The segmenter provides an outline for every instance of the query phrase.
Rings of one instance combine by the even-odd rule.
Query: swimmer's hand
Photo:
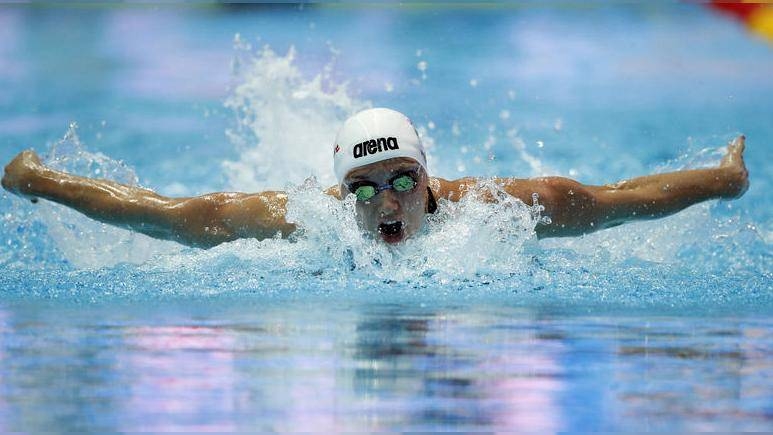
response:
[[[747,190],[749,186],[748,175],[748,171],[745,165],[743,157],[743,153],[745,149],[745,136],[741,135],[734,139],[728,146],[727,151],[720,164],[719,169],[724,171],[727,179],[726,188],[721,194],[721,198],[730,199],[741,197]]]
[[[33,186],[36,180],[39,176],[46,168],[41,162],[39,157],[33,150],[27,150],[20,153],[5,167],[2,182],[3,188],[10,192],[22,197],[29,199],[34,203],[38,201],[33,192]]]

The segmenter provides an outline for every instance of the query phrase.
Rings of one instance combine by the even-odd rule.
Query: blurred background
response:
[[[42,3],[0,4],[0,162],[32,147],[54,166],[86,175],[139,183],[168,195],[193,195],[216,190],[291,189],[291,203],[307,225],[299,240],[240,240],[205,252],[111,228],[44,201],[35,205],[0,192],[0,428],[4,431],[202,431],[310,429],[317,431],[667,430],[672,431],[771,430],[773,201],[769,193],[773,179],[773,16],[770,5],[657,2],[394,3],[282,5]],[[429,151],[431,172],[442,177],[565,175],[587,183],[604,183],[642,174],[717,164],[729,139],[745,133],[752,186],[741,200],[706,202],[663,220],[626,225],[574,239],[533,241],[529,210],[473,202],[459,207],[444,226],[394,252],[361,238],[350,214],[311,183],[296,187],[313,174],[322,187],[332,183],[332,141],[341,122],[351,113],[368,106],[389,106],[412,116]]]
[[[89,149],[102,152],[137,169],[142,183],[173,193],[190,193],[227,186],[220,161],[239,160],[243,153],[224,133],[235,125],[234,110],[223,105],[246,76],[234,71],[235,35],[255,52],[268,45],[281,58],[293,47],[293,73],[308,81],[321,74],[327,86],[347,84],[346,92],[356,103],[334,107],[344,113],[362,104],[396,107],[415,119],[434,142],[435,172],[442,176],[509,174],[531,175],[544,170],[595,182],[644,173],[691,150],[720,145],[741,131],[749,137],[751,164],[755,174],[768,174],[773,96],[773,42],[760,33],[765,30],[765,7],[658,2],[641,4],[559,3],[492,5],[450,4],[434,7],[424,4],[219,5],[215,4],[38,4],[0,6],[0,157],[4,161],[25,147],[41,150],[64,135],[70,122],[78,122],[80,136]],[[260,102],[281,110],[282,101],[299,97],[276,89],[274,94],[264,91]],[[525,165],[513,141],[523,141],[516,146],[541,160],[542,168]],[[768,180],[757,178],[750,194],[767,190]],[[332,137],[319,137],[309,147],[328,146]],[[272,180],[276,187],[289,180]]]

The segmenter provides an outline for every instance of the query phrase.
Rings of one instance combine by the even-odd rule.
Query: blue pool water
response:
[[[0,431],[260,430],[558,430],[773,430],[773,210],[771,201],[773,116],[773,45],[748,33],[741,24],[699,5],[568,5],[558,6],[338,6],[292,7],[156,6],[86,7],[0,6],[0,162],[31,146],[55,168],[142,185],[174,197],[221,190],[287,189],[291,216],[303,224],[305,234],[294,242],[239,240],[204,252],[102,225],[50,203],[31,204],[3,193],[0,202]],[[393,107],[413,117],[429,149],[430,171],[441,177],[565,175],[587,183],[602,183],[649,173],[716,164],[726,141],[745,133],[751,188],[741,200],[700,204],[664,220],[627,225],[580,238],[537,241],[530,235],[536,220],[531,204],[441,203],[441,216],[426,234],[393,251],[363,239],[355,228],[350,205],[321,196],[319,189],[333,183],[329,146],[342,119],[369,105]]]

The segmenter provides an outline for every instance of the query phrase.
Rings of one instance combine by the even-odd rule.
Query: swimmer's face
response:
[[[375,163],[352,170],[345,178],[340,190],[345,196],[355,191],[358,186],[369,185],[381,186],[390,185],[401,187],[382,190],[374,196],[365,200],[358,199],[356,203],[357,222],[362,229],[390,244],[399,243],[419,231],[424,223],[428,199],[428,176],[420,164],[409,158],[397,158]],[[415,187],[402,191],[397,191],[405,189],[405,174],[415,181]]]

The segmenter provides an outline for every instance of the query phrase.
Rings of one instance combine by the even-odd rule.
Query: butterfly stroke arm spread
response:
[[[285,219],[287,200],[285,192],[271,191],[252,194],[238,193],[214,193],[195,197],[181,198],[165,197],[143,188],[123,185],[109,180],[93,179],[72,175],[46,167],[33,151],[23,151],[6,166],[1,186],[12,193],[32,199],[43,198],[68,206],[98,221],[136,231],[156,238],[176,241],[187,245],[206,248],[241,238],[265,239],[279,235],[286,237],[297,229]],[[576,236],[619,225],[628,221],[652,219],[669,215],[702,201],[717,198],[737,198],[748,189],[748,174],[743,161],[744,139],[742,135],[729,145],[727,153],[717,167],[682,171],[646,176],[601,186],[584,185],[564,177],[545,177],[530,179],[500,178],[496,180],[505,191],[528,204],[536,192],[540,204],[545,207],[543,215],[550,217],[552,223],[537,225],[536,231],[539,238]],[[451,181],[435,178],[430,183],[436,197],[457,201],[478,184],[473,177]],[[328,194],[339,196],[338,188],[327,189]]]
[[[544,177],[528,179],[500,178],[496,180],[506,192],[528,204],[532,204],[532,194],[536,192],[540,204],[546,208],[541,215],[550,217],[551,224],[540,224],[535,228],[539,238],[552,237],[576,236],[619,225],[628,221],[653,219],[670,215],[699,202],[716,198],[729,199],[740,197],[748,188],[748,172],[743,161],[745,138],[740,136],[729,144],[727,152],[719,165],[713,168],[686,170],[640,177],[601,186],[584,185],[573,180],[561,177]],[[439,196],[457,200],[478,183],[475,179],[469,178],[453,181],[439,180]]]
[[[254,194],[234,193],[214,193],[195,197],[181,198],[165,197],[143,188],[120,184],[109,180],[85,178],[54,170],[43,165],[33,151],[23,151],[6,166],[2,184],[5,189],[18,195],[32,199],[43,198],[68,206],[98,221],[136,231],[155,238],[175,241],[191,246],[206,248],[240,238],[269,238],[279,234],[286,236],[295,231],[295,226],[285,221],[287,197],[283,192],[268,191]]]

